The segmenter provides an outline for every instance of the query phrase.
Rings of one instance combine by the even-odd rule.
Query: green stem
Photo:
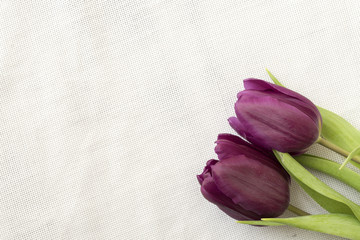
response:
[[[346,150],[336,145],[321,137],[320,136],[317,142],[318,143],[325,147],[334,151],[338,153],[343,156],[348,157],[350,153]],[[360,156],[354,156],[353,155],[352,160],[360,164]]]
[[[310,214],[290,204],[289,205],[287,209],[292,212],[299,216],[303,216],[310,215]]]

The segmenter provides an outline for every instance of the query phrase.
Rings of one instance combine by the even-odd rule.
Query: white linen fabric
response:
[[[238,224],[202,197],[196,175],[201,173],[206,161],[217,156],[213,151],[216,134],[224,132],[234,133],[227,123],[227,118],[234,115],[233,105],[238,91],[243,90],[242,79],[254,76],[270,81],[264,69],[269,69],[288,87],[310,98],[314,103],[338,113],[360,129],[359,91],[360,87],[360,1],[349,1],[259,1],[134,0],[120,1],[11,1],[1,0],[0,5],[0,239],[186,239],[341,239],[337,237],[288,227],[255,227]],[[292,181],[291,203],[311,213],[326,213]],[[359,204],[359,193],[325,175],[314,173],[321,179]],[[344,159],[320,146],[313,146],[310,152],[340,161]],[[294,216],[287,212],[283,216]]]

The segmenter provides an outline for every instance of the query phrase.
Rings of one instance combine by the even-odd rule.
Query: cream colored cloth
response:
[[[41,239],[127,239],[337,239],[339,238],[287,227],[253,227],[238,224],[202,197],[196,177],[203,170],[206,160],[216,157],[213,148],[218,132],[233,132],[226,119],[234,114],[233,107],[237,92],[243,89],[241,80],[250,76],[270,80],[265,71],[266,66],[288,87],[303,94],[319,105],[336,112],[360,129],[359,91],[360,87],[360,1],[239,1],[139,0],[117,1],[12,1],[2,0],[0,4],[0,240]],[[291,202],[311,213],[325,213],[293,181]],[[325,176],[316,175],[359,204],[359,193]],[[343,159],[316,145],[310,151],[332,158]]]

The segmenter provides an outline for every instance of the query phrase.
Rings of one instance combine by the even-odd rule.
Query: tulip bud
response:
[[[236,117],[229,118],[229,123],[235,131],[250,142],[267,150],[275,149],[281,152],[297,153],[304,153],[312,144],[316,142],[320,135],[322,122],[320,113],[314,104],[309,100],[303,96],[286,88],[257,79],[245,79],[244,84],[245,90],[238,93],[238,99],[235,105],[235,109]]]
[[[198,180],[201,185],[201,191],[204,197],[209,201],[217,205],[220,209],[233,218],[239,220],[257,220],[267,217],[276,217],[280,215],[287,209],[289,202],[289,176],[281,166],[275,159],[271,152],[263,152],[244,141],[238,137],[228,134],[220,134],[217,141],[217,145],[215,149],[219,157],[220,161],[216,160],[209,160],[206,165],[202,174],[198,175]]]

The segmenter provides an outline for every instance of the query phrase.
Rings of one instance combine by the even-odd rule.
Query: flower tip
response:
[[[203,181],[203,177],[200,175],[196,175],[197,179],[200,184],[201,185]]]
[[[227,119],[229,124],[232,128],[238,128],[236,127],[238,124],[238,119],[235,117],[233,116]]]
[[[217,144],[219,140],[221,140],[227,135],[229,134],[224,133],[220,133],[219,135],[218,133],[217,140],[213,143],[216,143]]]

